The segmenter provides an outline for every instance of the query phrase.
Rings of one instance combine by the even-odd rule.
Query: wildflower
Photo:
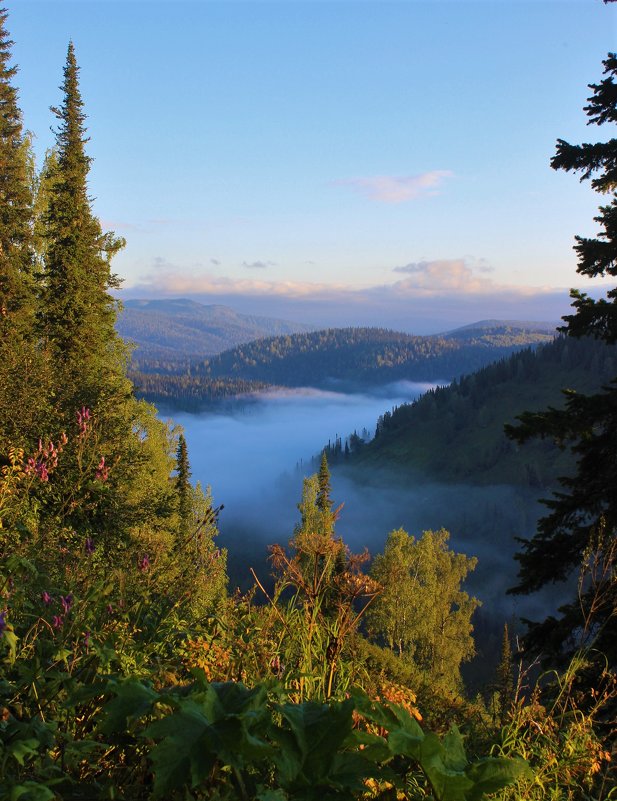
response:
[[[41,599],[46,606],[50,605],[53,599],[47,591],[43,591],[41,594]]]
[[[138,569],[142,572],[147,572],[147,571],[150,566],[150,562],[149,558],[147,554],[146,553],[138,563]]]
[[[54,615],[52,619],[52,626],[56,629],[58,629],[62,627],[64,623],[64,619],[63,616]]]
[[[85,551],[88,556],[90,556],[94,553],[95,549],[95,546],[93,541],[91,537],[87,537],[85,543]]]
[[[91,635],[90,631],[86,631],[84,635],[84,646],[86,649],[89,648]]]
[[[8,612],[4,611],[0,613],[0,636],[2,635],[7,626],[6,617],[7,613]]]
[[[113,614],[114,608],[113,610],[113,606],[111,603],[107,605],[107,611],[109,615]]]
[[[105,463],[105,458],[106,457],[102,456],[97,468],[95,476],[96,479],[104,482],[107,480],[109,473],[109,467]]]
[[[76,412],[77,420],[79,431],[79,438],[81,438],[87,433],[88,429],[88,422],[90,419],[90,411],[86,406],[82,406],[81,410]]]
[[[73,595],[70,593],[65,596],[61,596],[60,598],[64,613],[67,614],[69,613],[73,603]]]

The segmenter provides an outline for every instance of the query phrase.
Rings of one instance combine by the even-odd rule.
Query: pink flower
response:
[[[96,479],[104,482],[107,480],[109,473],[109,467],[105,463],[105,458],[106,457],[102,456],[97,468],[95,476]]]
[[[54,615],[52,619],[52,624],[55,629],[58,629],[62,627],[64,623],[64,619],[63,616]]]
[[[138,569],[142,572],[146,573],[150,566],[150,562],[149,558],[147,554],[145,554],[138,563]]]
[[[46,606],[50,605],[53,599],[47,591],[43,591],[41,594],[41,599]]]

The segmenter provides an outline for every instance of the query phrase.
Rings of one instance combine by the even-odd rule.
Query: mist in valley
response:
[[[302,479],[319,469],[315,460],[325,443],[366,428],[372,437],[378,415],[425,392],[430,385],[399,382],[365,394],[350,394],[304,389],[264,394],[241,409],[230,413],[176,414],[173,419],[185,429],[194,480],[211,487],[215,503],[225,505],[220,515],[220,544],[229,550],[228,562],[231,586],[246,590],[252,585],[251,566],[266,584],[270,580],[266,546],[276,542],[287,544],[300,517],[297,507],[302,491]],[[332,467],[332,495],[335,505],[344,504],[335,531],[354,552],[367,548],[372,556],[383,550],[388,532],[401,526],[416,537],[427,529],[447,528],[451,532],[450,548],[478,558],[478,563],[465,588],[483,601],[483,615],[499,620],[540,616],[558,600],[555,593],[530,598],[507,596],[504,591],[516,583],[516,537],[532,536],[541,507],[534,491],[506,485],[482,486],[428,482],[421,476],[399,475],[389,472],[361,472],[343,467]]]

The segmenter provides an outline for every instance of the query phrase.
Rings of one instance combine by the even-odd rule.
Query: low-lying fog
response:
[[[229,570],[232,583],[245,589],[251,585],[249,565],[267,579],[267,545],[276,542],[287,543],[299,518],[297,506],[302,490],[302,477],[318,469],[311,461],[328,441],[367,428],[372,434],[378,415],[425,392],[429,385],[404,382],[380,388],[375,394],[353,395],[306,389],[264,395],[241,411],[232,413],[174,414],[175,421],[184,427],[194,480],[211,486],[215,504],[225,504],[220,517],[220,544],[229,549]],[[534,531],[539,507],[533,494],[508,486],[476,487],[409,481],[405,483],[382,474],[361,477],[361,481],[352,480],[343,469],[332,469],[332,497],[336,504],[345,503],[336,530],[354,552],[367,547],[372,555],[382,550],[389,530],[401,526],[416,536],[426,529],[445,527],[451,532],[451,548],[479,558],[478,566],[468,583],[468,589],[502,616],[535,615],[540,599],[505,598],[504,590],[515,582],[516,570],[513,554],[516,549],[515,536],[530,536]]]

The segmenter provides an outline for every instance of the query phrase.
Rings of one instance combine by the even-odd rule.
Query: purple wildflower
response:
[[[69,613],[73,603],[73,595],[70,593],[65,596],[61,596],[60,600],[63,608],[64,614],[68,614]]]
[[[84,646],[86,649],[89,648],[91,635],[90,631],[86,631],[84,635]]]
[[[52,619],[52,624],[55,629],[58,629],[62,627],[64,623],[64,619],[63,616],[54,615]]]
[[[138,569],[142,572],[146,573],[150,566],[150,562],[149,558],[147,554],[145,554],[138,563]]]
[[[6,617],[7,613],[8,612],[4,611],[0,613],[0,636],[2,635],[7,626]]]
[[[88,556],[90,556],[94,553],[95,549],[94,543],[92,539],[93,538],[87,537],[85,543],[85,551]]]
[[[46,606],[50,605],[53,599],[47,591],[43,591],[41,594],[41,599]]]
[[[107,606],[107,610],[108,614],[112,615],[114,610],[112,604],[108,604]]]

